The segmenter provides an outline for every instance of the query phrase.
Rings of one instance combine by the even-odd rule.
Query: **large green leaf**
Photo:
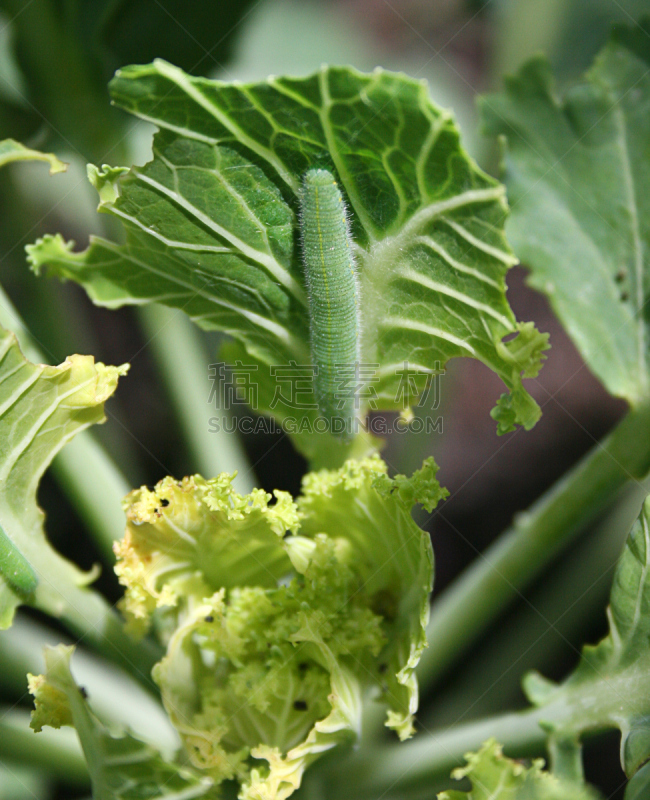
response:
[[[31,725],[39,733],[45,724],[56,728],[71,724],[76,730],[87,762],[92,784],[94,800],[192,800],[210,794],[213,784],[209,778],[172,762],[165,760],[157,750],[127,734],[113,735],[92,713],[81,689],[75,682],[70,669],[70,658],[75,648],[69,646],[45,647],[45,674],[37,676],[29,675],[29,688],[34,697],[35,703]]]
[[[505,178],[513,211],[506,230],[519,256],[531,270],[530,284],[545,293],[591,369],[611,393],[635,403],[650,393],[648,332],[646,303],[650,295],[649,251],[650,243],[650,20],[630,28],[619,26],[586,75],[562,97],[558,97],[548,63],[541,56],[525,64],[516,76],[506,79],[505,92],[487,97],[480,103],[486,133],[505,136],[507,143],[504,156]]]
[[[570,781],[561,779],[543,770],[544,763],[543,759],[537,760],[527,769],[521,762],[505,758],[501,748],[493,738],[485,743],[478,753],[470,753],[466,755],[467,765],[454,771],[452,776],[457,779],[469,778],[473,784],[471,792],[455,791],[446,791],[438,794],[438,800],[597,800],[600,796],[596,791],[584,785],[583,781]]]
[[[630,533],[615,574],[608,612],[610,632],[598,645],[585,647],[579,665],[569,678],[559,685],[547,681],[534,672],[525,678],[525,688],[531,701],[549,713],[545,725],[549,732],[551,751],[557,762],[566,762],[575,756],[583,733],[616,727],[622,732],[621,761],[626,774],[631,778],[650,757],[650,498],[648,498]]]
[[[47,542],[43,528],[44,513],[37,507],[36,494],[41,476],[58,451],[79,431],[104,420],[104,403],[115,390],[118,378],[126,369],[95,364],[93,357],[74,355],[57,367],[32,364],[24,358],[13,334],[0,328],[0,628],[9,627],[18,604],[27,602],[55,616],[85,617],[91,621],[106,614],[106,607],[100,597],[80,588],[93,578],[57,554]]]
[[[521,378],[536,376],[547,341],[529,324],[517,324],[505,296],[505,272],[516,262],[502,233],[507,209],[503,187],[479,170],[463,150],[451,115],[432,104],[422,82],[379,70],[367,76],[348,68],[326,68],[306,78],[272,78],[259,84],[241,85],[194,78],[159,59],[149,66],[132,66],[118,72],[110,87],[114,103],[161,128],[154,140],[154,160],[142,168],[90,170],[90,177],[100,194],[100,209],[121,218],[127,234],[124,246],[95,238],[87,250],[78,254],[60,237],[47,237],[29,248],[31,264],[83,284],[95,302],[109,307],[156,301],[186,311],[200,326],[228,331],[248,350],[247,360],[260,366],[259,410],[271,410],[274,386],[260,374],[271,365],[309,364],[309,323],[298,235],[298,196],[303,174],[313,165],[328,167],[338,178],[347,200],[361,287],[362,364],[377,365],[374,389],[380,408],[396,408],[422,390],[427,377],[455,356],[476,357],[496,372],[511,391],[497,411],[500,433],[513,429],[515,422],[531,428],[540,410],[522,386]],[[417,374],[410,383],[399,378],[406,361]],[[513,340],[503,343],[503,337],[519,332]]]

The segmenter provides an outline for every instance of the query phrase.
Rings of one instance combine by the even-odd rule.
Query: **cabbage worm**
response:
[[[326,169],[313,168],[304,175],[301,196],[301,232],[304,267],[309,299],[311,362],[316,367],[315,392],[320,415],[328,422],[330,431],[339,438],[352,436],[355,405],[354,387],[350,391],[348,378],[358,373],[360,316],[359,309],[359,293],[355,262],[351,247],[351,236],[345,203],[333,175]]]

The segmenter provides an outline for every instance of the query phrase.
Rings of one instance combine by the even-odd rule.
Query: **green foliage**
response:
[[[481,110],[485,133],[505,137],[503,166],[512,212],[506,231],[520,259],[531,269],[530,284],[548,296],[554,309],[589,366],[610,392],[635,404],[650,394],[646,303],[650,295],[647,253],[650,243],[650,19],[637,25],[616,27],[609,42],[584,77],[561,96],[557,94],[549,65],[541,55],[524,65],[515,76],[506,79],[504,92],[482,99]]]
[[[96,577],[95,573],[85,574],[70,562],[60,557],[48,544],[43,529],[43,514],[37,506],[36,493],[41,476],[60,448],[79,431],[104,420],[104,403],[116,389],[118,377],[125,374],[127,367],[108,367],[95,363],[93,357],[74,355],[57,367],[32,364],[24,358],[13,334],[0,328],[0,625],[4,629],[11,624],[16,606],[26,601],[58,617],[70,607],[82,608],[91,602],[81,587]]]
[[[550,746],[558,761],[563,761],[579,748],[579,739],[584,733],[617,727],[622,733],[621,762],[626,773],[630,778],[650,757],[650,499],[646,499],[644,506],[630,533],[615,574],[608,612],[610,632],[598,645],[585,647],[578,668],[559,686],[531,672],[525,679],[525,688],[530,700],[549,715],[544,727],[548,730]]]
[[[435,509],[439,501],[445,499],[449,494],[448,490],[441,488],[436,479],[438,468],[433,457],[429,457],[424,461],[421,469],[415,471],[410,478],[404,475],[398,474],[391,479],[385,474],[378,475],[373,485],[379,494],[386,496],[396,494],[403,505],[407,508],[411,508],[416,504],[422,505],[425,510],[430,513]]]
[[[643,800],[650,795],[650,762],[639,770],[627,784],[624,800]]]
[[[231,84],[192,77],[213,54],[202,45],[227,18],[236,22],[247,4],[195,4],[188,14],[189,39],[179,48],[170,33],[174,7],[92,0],[86,4],[0,0],[11,21],[30,105],[20,124],[47,118],[73,146],[103,153],[121,125],[103,98],[102,69],[129,53],[141,60],[170,49],[180,68],[161,60],[119,70],[109,89],[117,107],[158,126],[152,162],[142,167],[87,167],[102,210],[123,222],[123,244],[95,237],[83,253],[59,236],[46,236],[27,249],[31,266],[80,283],[96,303],[110,308],[157,303],[185,312],[201,327],[230,335],[222,358],[258,368],[258,411],[286,421],[297,409],[278,400],[270,367],[321,366],[353,353],[378,376],[359,411],[406,409],[451,357],[476,357],[499,377],[507,389],[492,412],[499,434],[535,425],[541,411],[522,383],[539,375],[549,340],[529,322],[517,322],[506,299],[506,272],[517,260],[505,240],[505,188],[481,171],[463,151],[452,115],[430,102],[424,83],[378,69],[369,76],[347,67],[326,67],[304,78],[272,78],[255,84]],[[432,512],[444,497],[433,458],[411,476],[390,477],[370,435],[343,444],[312,430],[319,415],[332,416],[335,396],[328,378],[327,404],[300,409],[293,439],[312,464],[339,466],[308,473],[296,500],[284,491],[236,493],[232,476],[168,478],[127,495],[127,535],[115,546],[117,574],[126,591],[121,605],[136,644],[129,643],[101,597],[83,587],[92,579],[49,547],[36,497],[39,481],[56,452],[80,430],[103,420],[103,406],[127,367],[106,367],[80,355],[55,368],[26,362],[11,334],[0,329],[0,627],[8,627],[21,602],[43,610],[96,642],[105,639],[136,672],[151,662],[143,636],[151,632],[161,645],[152,676],[182,745],[174,758],[99,720],[70,673],[71,647],[46,650],[44,675],[28,677],[35,702],[32,726],[75,727],[92,781],[94,799],[216,798],[237,790],[240,800],[287,800],[301,785],[306,768],[327,752],[360,738],[363,703],[373,697],[388,707],[386,725],[403,740],[412,737],[419,696],[415,670],[425,646],[434,565],[430,538],[411,518],[414,504]],[[650,201],[650,21],[634,28],[618,28],[586,77],[558,99],[546,61],[534,59],[483,105],[485,130],[509,139],[504,164],[515,211],[508,230],[537,287],[546,293],[589,364],[611,392],[641,406],[601,452],[636,476],[647,462],[647,438],[636,436],[650,395],[645,304]],[[614,727],[622,733],[621,760],[629,781],[625,800],[641,800],[650,784],[650,498],[629,535],[612,588],[608,637],[585,649],[577,669],[560,685],[530,673],[524,683],[535,709],[476,724],[475,750],[493,724],[549,748],[552,768],[510,760],[492,737],[453,774],[471,790],[442,792],[441,800],[597,800],[582,776],[581,738]],[[586,484],[569,482],[502,544],[491,572],[512,587],[535,571],[520,554],[545,558],[567,538],[558,519],[584,524],[595,490],[611,497],[620,484],[595,457],[581,473]],[[301,253],[309,222],[321,252],[317,265],[347,278],[346,309],[359,327],[344,345],[345,320],[313,306]],[[373,746],[366,761],[388,795],[410,769],[432,748]],[[340,186],[328,194],[337,226],[328,224],[300,198],[306,175],[314,169]],[[54,173],[66,168],[60,160],[8,139],[0,143],[0,166],[18,160],[46,160]],[[466,605],[493,604],[496,585],[470,578],[460,582]],[[469,613],[441,647],[452,655],[472,626]],[[331,327],[325,354],[314,347],[314,319]],[[575,505],[566,517],[552,513],[558,498]],[[466,727],[436,746],[458,748]],[[362,770],[359,785],[358,797],[375,779]],[[0,122],[10,115],[3,96]],[[145,18],[146,37],[135,33]]]
[[[190,800],[211,794],[212,781],[204,775],[200,775],[191,769],[168,761],[152,747],[123,732],[118,734],[108,730],[91,711],[82,691],[76,684],[70,670],[70,659],[75,648],[59,645],[45,648],[45,674],[36,676],[28,675],[30,691],[34,697],[35,709],[32,714],[31,727],[38,733],[46,725],[57,728],[67,724],[75,727],[87,762],[92,784],[93,800],[180,800]]]
[[[44,153],[26,147],[20,143],[12,139],[0,140],[0,167],[15,161],[30,160],[37,160],[44,161],[50,164],[50,174],[66,171],[67,165],[51,153]]]
[[[453,777],[459,780],[469,777],[473,787],[470,792],[456,791],[446,791],[438,794],[438,800],[598,800],[599,794],[580,783],[562,780],[543,770],[544,763],[542,759],[534,761],[528,768],[520,762],[506,758],[497,742],[492,739],[485,743],[478,753],[470,753],[466,755],[467,765],[454,771]]]
[[[60,236],[48,236],[27,249],[32,266],[81,283],[96,303],[110,307],[156,301],[185,311],[202,327],[227,331],[245,348],[228,354],[257,363],[262,374],[270,365],[309,364],[309,325],[297,218],[301,181],[308,168],[322,166],[334,173],[347,199],[360,285],[362,334],[360,362],[377,366],[378,381],[373,387],[379,408],[399,408],[400,376],[407,362],[417,393],[407,389],[407,400],[414,401],[426,378],[455,356],[476,357],[497,373],[511,392],[508,421],[500,419],[499,432],[513,429],[515,423],[532,427],[540,411],[521,384],[522,376],[536,375],[547,340],[530,327],[517,325],[505,297],[505,272],[516,262],[502,234],[507,210],[503,187],[479,170],[462,148],[453,118],[430,102],[424,83],[379,70],[368,76],[347,68],[326,68],[306,78],[274,78],[258,84],[242,85],[196,79],[159,59],[151,65],[122,68],[110,85],[115,104],[159,126],[152,163],[126,172],[94,169],[90,176],[101,193],[100,209],[123,221],[127,240],[122,246],[95,237],[86,251],[77,254]],[[272,382],[260,380],[259,410],[282,418],[284,410],[273,406]],[[307,436],[297,444],[312,456],[317,445]],[[514,343],[502,344],[503,337],[518,333]]]
[[[436,467],[431,459],[413,479],[388,479],[386,465],[376,457],[307,475],[296,504],[287,493],[275,492],[276,503],[260,489],[245,497],[234,492],[229,474],[207,481],[197,475],[179,482],[167,477],[153,489],[138,489],[127,498],[127,534],[116,547],[118,575],[127,588],[124,609],[141,629],[153,620],[168,653],[153,671],[171,720],[180,732],[192,763],[218,781],[235,778],[241,782],[243,799],[287,798],[300,784],[305,767],[326,750],[359,734],[362,692],[368,687],[379,689],[390,710],[386,724],[404,740],[413,733],[412,717],[417,708],[417,685],[413,671],[423,650],[433,569],[430,539],[411,519],[411,506],[420,500],[430,509],[445,495],[435,479]],[[248,756],[268,762],[268,767],[251,766]]]

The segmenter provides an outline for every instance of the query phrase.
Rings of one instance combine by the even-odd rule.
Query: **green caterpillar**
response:
[[[311,352],[312,364],[316,367],[315,392],[320,415],[328,422],[329,430],[338,438],[348,438],[352,435],[355,412],[354,388],[359,361],[360,315],[359,293],[356,266],[351,247],[351,237],[344,200],[334,177],[328,170],[313,168],[304,175],[301,196],[301,232],[303,259],[309,299]]]
[[[38,584],[38,580],[30,564],[0,526],[0,574],[11,587],[22,596],[28,596],[36,590]]]

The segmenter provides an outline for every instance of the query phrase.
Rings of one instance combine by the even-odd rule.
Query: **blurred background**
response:
[[[93,307],[81,289],[29,273],[23,247],[45,233],[58,231],[84,248],[91,233],[120,236],[109,218],[95,214],[96,196],[85,177],[85,163],[129,165],[149,159],[152,128],[110,107],[105,85],[117,67],[163,57],[192,73],[227,80],[259,80],[270,74],[306,74],[326,62],[370,70],[378,65],[427,80],[433,101],[454,111],[467,149],[486,170],[498,175],[497,146],[479,136],[475,95],[498,89],[505,74],[516,70],[527,57],[544,50],[552,63],[560,89],[585,70],[604,43],[613,21],[631,22],[650,9],[648,0],[241,0],[0,0],[0,139],[10,137],[59,156],[70,165],[67,173],[50,178],[43,164],[19,164],[0,170],[0,281],[47,358],[56,364],[72,353],[89,353],[105,363],[133,365],[108,408],[109,421],[96,432],[133,487],[207,469],[219,460],[208,432],[210,380],[207,364],[217,361],[218,336],[182,331],[200,341],[200,356],[192,381],[192,410],[180,405],[166,369],[162,318],[128,309],[112,312]],[[410,472],[433,454],[451,496],[432,517],[421,519],[434,537],[437,594],[523,510],[602,437],[625,411],[624,404],[609,397],[584,365],[542,297],[526,287],[525,264],[508,273],[509,299],[517,317],[551,333],[552,350],[538,379],[527,383],[544,411],[536,429],[497,438],[489,413],[502,389],[497,378],[475,360],[450,362],[441,382],[443,434],[396,436],[386,444],[385,457],[394,472]],[[609,531],[593,543],[587,534],[482,641],[424,704],[422,727],[445,725],[525,704],[518,685],[523,672],[532,667],[560,679],[575,662],[585,637],[592,642],[606,631],[604,609],[615,561],[626,531]],[[297,491],[306,465],[282,436],[250,435],[241,441],[259,486]],[[39,499],[47,513],[47,531],[56,547],[86,568],[99,558],[78,517],[54,478],[46,476]],[[615,737],[595,740],[587,749],[587,775],[612,798],[623,797]],[[114,601],[121,594],[113,575],[105,571],[99,586]],[[0,679],[0,692],[11,695]]]

